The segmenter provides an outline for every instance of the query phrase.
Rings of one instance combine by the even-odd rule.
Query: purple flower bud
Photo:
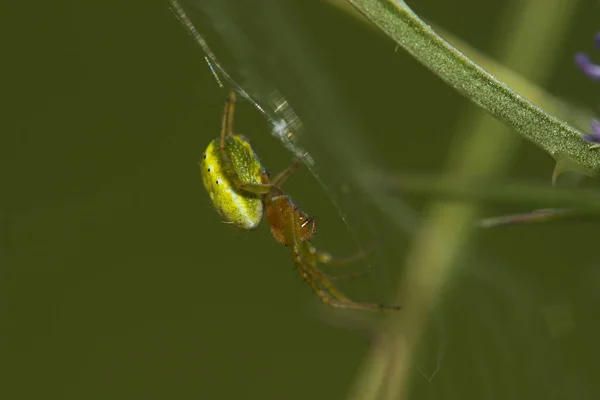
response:
[[[577,53],[575,57],[576,63],[585,74],[590,78],[594,80],[600,80],[600,66],[592,62],[588,56],[584,53]]]
[[[595,143],[600,144],[600,122],[594,119],[591,123],[592,134],[587,135],[583,135],[583,139],[587,141]]]
[[[575,62],[584,73],[592,80],[600,80],[600,65],[593,63],[587,54],[580,52],[575,55]],[[583,139],[593,143],[600,144],[600,122],[597,120],[592,120],[590,127],[593,133],[581,135]],[[600,48],[600,31],[595,35],[594,46],[596,48]]]
[[[594,47],[596,48],[600,48],[600,32],[597,32],[595,38],[594,43]]]
[[[593,63],[587,54],[580,52],[575,55],[575,62],[584,73],[590,78],[594,80],[600,80],[600,65]],[[598,32],[595,37],[594,43],[594,47],[600,48],[600,32]]]

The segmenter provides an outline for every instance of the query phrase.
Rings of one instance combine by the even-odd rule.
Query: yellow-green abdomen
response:
[[[213,140],[206,149],[201,164],[201,170],[204,185],[214,206],[227,223],[231,223],[242,230],[250,230],[256,228],[262,219],[264,213],[262,200],[259,195],[240,190],[236,188],[230,176],[235,170],[240,180],[250,183],[261,184],[263,169],[260,161],[248,142],[243,137],[235,135],[226,137],[226,150],[232,163],[230,169],[223,160],[219,147],[219,140]]]

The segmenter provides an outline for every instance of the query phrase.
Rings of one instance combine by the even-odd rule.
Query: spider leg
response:
[[[321,300],[328,304],[330,304],[334,297],[339,301],[346,303],[351,301],[338,290],[334,285],[329,282],[326,275],[319,270],[316,266],[312,264],[303,256],[302,251],[308,249],[308,255],[312,257],[308,242],[300,242],[301,230],[299,224],[293,213],[290,213],[286,224],[284,228],[284,232],[287,238],[292,239],[287,241],[293,244],[292,249],[292,254],[294,261],[300,270],[301,274],[310,284]],[[318,280],[321,285],[327,289],[326,293],[314,280]]]
[[[321,252],[315,253],[316,259],[320,262],[329,266],[343,266],[360,258],[364,257],[365,254],[362,252],[346,257],[335,257],[327,253]],[[370,273],[369,269],[357,272],[341,274],[327,274],[328,279],[333,280],[348,279],[360,277],[364,277]]]
[[[374,251],[375,245],[371,244],[365,248],[346,256],[334,256],[329,253],[318,250],[311,245],[309,251],[317,258],[318,262],[331,266],[342,266],[364,258],[369,252]]]
[[[279,173],[271,182],[272,186],[277,188],[281,188],[284,182],[291,176],[294,171],[298,168],[300,160],[296,158],[293,163],[284,170]]]
[[[321,300],[328,305],[340,308],[347,308],[365,310],[399,310],[401,307],[372,303],[364,303],[352,301],[339,291],[329,280],[327,275],[323,273],[316,267],[308,263],[306,259],[297,251],[294,251],[294,258],[301,272],[303,278],[305,278]]]
[[[329,253],[318,250],[309,243],[306,243],[308,250],[316,259],[320,263],[336,267],[345,265],[365,257],[367,253],[373,249],[373,245],[349,255],[340,257],[334,256]],[[367,270],[353,273],[341,274],[327,274],[328,279],[333,280],[347,279],[365,276],[371,272]]]
[[[399,310],[401,307],[388,306],[377,304],[354,302],[344,295],[330,280],[327,275],[320,271],[315,264],[317,260],[311,252],[311,246],[305,241],[301,241],[301,227],[295,213],[289,212],[284,225],[284,232],[287,242],[292,246],[292,256],[300,271],[303,278],[306,279],[317,295],[324,303],[334,307],[367,310]]]
[[[229,104],[229,100],[226,100],[224,107],[222,118],[221,128],[220,135],[220,147],[223,147],[225,143],[225,138],[227,134],[227,123],[229,114],[228,111]]]
[[[363,252],[358,253],[347,257],[342,258],[331,256],[330,254],[316,250],[310,243],[305,242],[304,245],[308,248],[308,252],[315,257],[317,261],[326,264],[336,266],[340,266],[353,261],[364,256]],[[338,274],[325,274],[315,266],[312,267],[329,280],[335,280],[348,279],[365,276],[369,274],[369,271],[362,271],[350,273]]]
[[[234,166],[230,156],[227,150],[227,136],[236,136],[233,132],[233,117],[235,108],[236,96],[235,91],[232,91],[225,103],[222,120],[219,144],[219,148],[222,161],[227,171],[229,177],[235,187],[254,194],[259,195],[265,194],[269,192],[274,185],[269,184],[263,184],[248,182],[241,180]]]
[[[232,90],[225,104],[223,113],[219,146],[222,160],[228,170],[230,179],[233,181],[234,186],[245,191],[256,194],[261,195],[269,193],[273,187],[280,188],[289,177],[298,167],[300,159],[296,159],[291,165],[276,176],[272,183],[257,183],[247,182],[240,179],[234,167],[227,149],[226,141],[228,136],[236,136],[233,132],[233,123],[236,99],[236,92]]]
[[[334,298],[328,293],[321,288],[314,280],[313,278],[309,276],[306,272],[303,272],[303,277],[309,284],[322,302],[330,306],[340,308],[365,309],[365,308],[357,304],[348,301],[341,301]],[[368,308],[369,310],[372,308]]]
[[[350,273],[342,274],[329,274],[327,275],[328,279],[332,280],[353,279],[351,278],[363,277],[369,274],[369,272],[367,271],[361,271],[359,272]]]
[[[235,108],[236,98],[236,93],[235,91],[231,91],[229,98],[226,102],[226,106],[228,107],[227,112],[227,135],[233,136],[233,120]]]
[[[329,281],[328,276],[321,271],[315,266],[310,264],[300,253],[295,251],[293,257],[295,262],[298,266],[302,272],[306,273],[310,279],[316,282],[327,292],[332,296],[338,300],[344,302],[353,302],[348,298],[338,289]]]

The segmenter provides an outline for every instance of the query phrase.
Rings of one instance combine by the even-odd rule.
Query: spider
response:
[[[369,310],[399,310],[401,307],[370,303],[356,302],[348,298],[333,284],[333,280],[359,276],[364,273],[329,275],[323,272],[317,267],[318,263],[334,266],[348,263],[363,256],[363,252],[344,258],[339,258],[318,250],[310,242],[316,232],[316,221],[297,207],[282,189],[284,183],[299,166],[298,158],[287,168],[271,180],[269,174],[263,167],[258,157],[245,137],[233,133],[233,120],[236,94],[233,90],[224,105],[220,136],[209,144],[200,163],[204,185],[217,211],[226,222],[242,230],[250,231],[257,227],[265,215],[271,231],[276,241],[291,249],[293,259],[301,276],[312,288],[323,303],[336,307]]]

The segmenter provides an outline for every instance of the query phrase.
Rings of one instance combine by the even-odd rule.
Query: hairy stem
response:
[[[582,133],[536,106],[479,66],[435,33],[431,27],[426,24],[401,0],[347,0],[361,13],[398,44],[434,73],[465,96],[495,117],[505,122],[526,138],[546,151],[555,158],[568,157],[589,172],[596,174],[600,171],[600,153],[589,146],[581,137]]]

